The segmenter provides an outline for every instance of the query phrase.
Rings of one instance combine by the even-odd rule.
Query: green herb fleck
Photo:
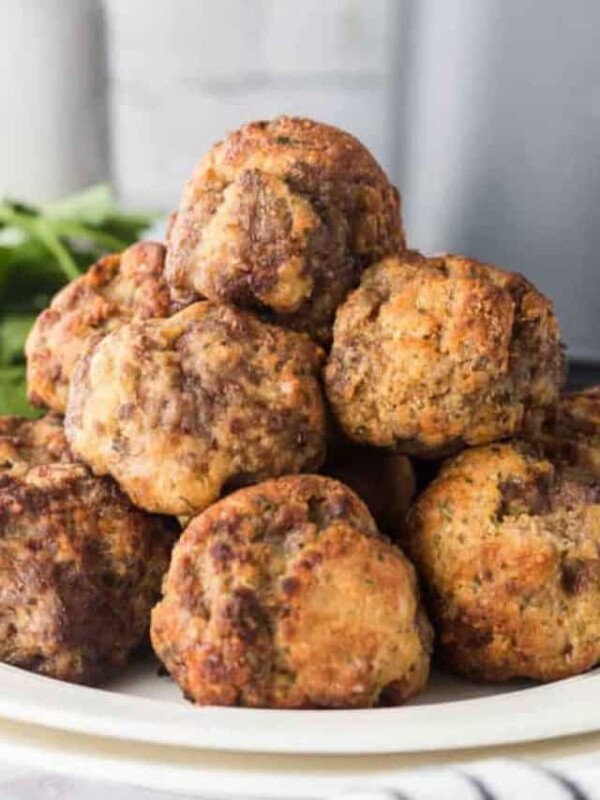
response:
[[[449,500],[446,499],[439,504],[439,513],[446,519],[450,521],[453,519],[453,512]]]

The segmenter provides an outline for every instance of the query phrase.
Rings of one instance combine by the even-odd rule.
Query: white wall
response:
[[[110,51],[111,111],[114,170],[120,192],[126,203],[148,206],[176,206],[183,181],[205,149],[243,122],[284,113],[296,113],[347,127],[366,142],[388,168],[392,168],[390,98],[392,77],[390,67],[394,37],[392,20],[394,0],[211,0],[107,0]]]
[[[35,202],[50,200],[108,178],[107,125],[105,95],[105,60],[102,10],[97,0],[0,0],[0,196],[7,195]]]
[[[244,121],[288,112],[311,116],[349,128],[368,144],[401,188],[410,243],[429,252],[441,249],[459,251],[524,272],[554,298],[573,354],[600,359],[600,1],[590,0],[0,0],[0,190],[39,201],[112,175],[123,201],[128,205],[169,210],[176,206],[183,181],[200,155],[214,142]],[[101,7],[106,11],[110,108],[109,120],[104,102]],[[104,126],[110,121],[111,169],[106,158]]]

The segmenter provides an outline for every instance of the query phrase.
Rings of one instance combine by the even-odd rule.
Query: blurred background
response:
[[[101,181],[111,181],[124,207],[168,212],[177,205],[182,183],[203,150],[244,121],[290,112],[347,127],[370,147],[401,190],[410,245],[427,251],[459,251],[525,273],[554,298],[573,357],[600,361],[600,4],[595,0],[251,0],[1,0],[0,7],[0,194],[41,203]]]

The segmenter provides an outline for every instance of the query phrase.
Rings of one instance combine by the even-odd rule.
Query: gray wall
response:
[[[408,229],[413,243],[429,251],[440,249],[460,251],[522,271],[540,285],[555,301],[573,356],[600,358],[600,3],[593,0],[421,0],[412,4],[410,57],[402,78],[408,83],[404,106],[405,124],[399,164]]]

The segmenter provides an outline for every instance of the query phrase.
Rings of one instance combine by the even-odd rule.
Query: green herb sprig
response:
[[[0,200],[0,414],[34,415],[35,411],[26,402],[24,347],[26,336],[38,313],[46,307],[54,294],[65,284],[78,276],[104,253],[121,250],[138,240],[153,219],[151,215],[124,213],[118,209],[109,186],[101,184],[52,204],[36,207],[9,199]]]

